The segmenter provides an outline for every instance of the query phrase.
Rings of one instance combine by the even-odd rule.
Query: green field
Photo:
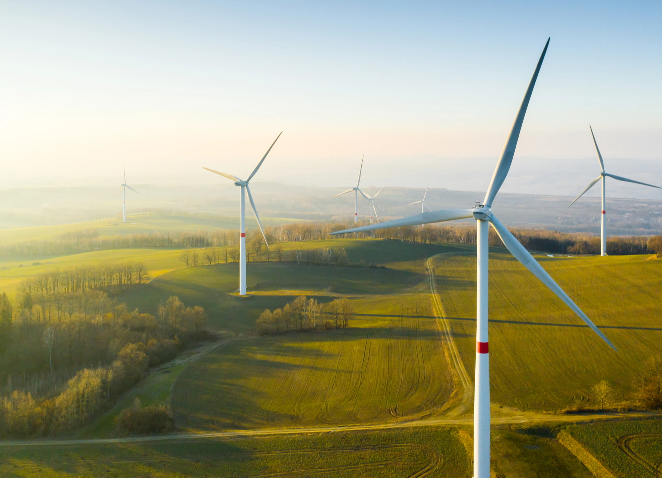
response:
[[[470,465],[465,449],[457,436],[457,430],[425,427],[421,429],[403,429],[395,431],[351,432],[294,436],[235,439],[196,439],[147,442],[106,443],[81,445],[17,446],[0,446],[0,474],[7,477],[44,478],[87,477],[200,477],[221,476],[244,477],[325,476],[350,477],[455,477],[462,478],[471,476]]]
[[[282,250],[344,247],[351,265],[342,267],[278,262],[274,253],[270,262],[248,263],[248,297],[237,296],[238,264],[186,267],[179,259],[182,250],[130,249],[93,252],[30,262],[0,263],[0,289],[14,294],[22,279],[52,270],[111,262],[142,261],[150,272],[150,283],[133,286],[114,296],[115,300],[151,313],[172,294],[188,305],[202,305],[208,313],[210,329],[235,333],[236,338],[194,361],[173,363],[154,372],[76,436],[81,438],[112,437],[114,418],[138,396],[144,404],[171,402],[177,425],[184,431],[257,430],[323,426],[356,426],[357,430],[330,434],[140,442],[58,446],[50,449],[21,446],[0,448],[0,474],[8,476],[290,476],[470,476],[467,437],[454,428],[422,427],[414,429],[358,431],[365,425],[401,426],[411,420],[470,419],[471,410],[460,406],[463,391],[451,361],[451,351],[433,310],[426,262],[431,256],[441,307],[466,370],[472,378],[475,350],[475,245],[426,245],[370,239],[334,239],[278,244]],[[630,400],[633,377],[650,356],[662,353],[662,261],[643,256],[536,258],[619,349],[617,353],[607,348],[568,308],[504,250],[496,247],[490,254],[490,341],[492,398],[496,417],[517,415],[521,409],[528,420],[545,421],[541,411],[556,411],[572,405],[595,406],[590,388],[606,378],[615,388],[612,405]],[[493,427],[493,465],[496,476],[592,476],[586,467],[555,439],[557,429],[543,433],[505,425]],[[572,427],[569,432],[617,476],[648,476],[627,474],[646,464],[631,457],[633,453],[660,467],[658,422],[612,422]],[[324,302],[347,296],[357,312],[348,329],[264,337],[252,337],[255,322],[264,309],[280,308],[302,294]],[[178,230],[165,220],[160,226],[154,218],[150,227]],[[618,442],[629,433],[640,437]]]
[[[285,427],[318,424],[369,423],[394,421],[435,416],[441,413],[453,393],[453,381],[435,320],[429,317],[431,311],[423,289],[416,288],[396,295],[363,297],[352,299],[359,317],[352,321],[350,329],[313,333],[298,333],[240,341],[219,349],[191,365],[175,384],[172,401],[176,422],[184,429],[204,430],[246,428]],[[420,317],[400,316],[403,303],[412,313],[417,300]]]
[[[604,378],[616,388],[615,402],[629,400],[633,377],[650,356],[662,353],[662,260],[648,260],[650,256],[625,256],[574,258],[538,258],[546,270],[612,341],[619,350],[614,352],[583,324],[580,319],[510,255],[499,251],[492,251],[490,258],[490,369],[493,401],[519,409],[554,410],[578,403],[591,405],[590,387]],[[434,261],[439,294],[467,369],[473,371],[475,355],[475,255],[442,256]]]
[[[573,426],[568,428],[567,432],[576,440],[591,454],[614,476],[619,478],[640,477],[659,477],[662,473],[662,420],[658,419],[618,421]]]
[[[127,216],[127,222],[123,223],[116,218],[71,224],[25,227],[5,229],[0,229],[0,245],[29,241],[44,241],[56,239],[64,233],[93,229],[98,230],[100,237],[158,232],[184,232],[228,230],[239,230],[239,217],[218,216],[202,217],[172,214],[146,213]],[[272,218],[266,217],[261,219],[263,227],[280,225],[295,222],[304,222],[303,220],[284,218]],[[248,230],[257,228],[257,221],[252,217],[246,217],[246,226]]]

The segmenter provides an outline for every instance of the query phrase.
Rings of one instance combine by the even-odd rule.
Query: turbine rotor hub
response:
[[[473,209],[473,215],[476,220],[491,220],[492,217],[491,208],[485,206],[478,203]]]

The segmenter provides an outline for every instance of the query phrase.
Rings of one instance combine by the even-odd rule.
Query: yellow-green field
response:
[[[172,400],[176,421],[183,428],[197,429],[286,427],[316,424],[367,423],[395,421],[435,416],[441,413],[454,390],[451,372],[440,338],[435,319],[431,317],[430,302],[424,288],[416,287],[395,294],[355,297],[352,301],[358,316],[351,323],[351,329],[312,333],[299,333],[237,341],[210,354],[190,366],[175,383]],[[418,316],[413,314],[418,301]]]
[[[470,464],[465,450],[457,435],[457,429],[421,429],[374,432],[352,432],[284,437],[252,438],[230,440],[214,439],[197,439],[145,442],[129,442],[76,445],[22,446],[0,446],[0,474],[5,477],[44,478],[87,477],[209,477],[213,476],[254,477],[316,476],[361,477],[470,477]]]
[[[608,380],[616,389],[615,402],[629,399],[634,376],[650,356],[662,353],[662,260],[649,260],[649,256],[624,256],[573,258],[538,258],[546,270],[612,341],[619,350],[614,352],[583,324],[580,319],[523,267],[506,252],[492,251],[490,256],[489,299],[490,327],[490,366],[493,402],[522,409],[555,410],[578,403],[587,403],[591,398],[590,388],[600,380]],[[467,369],[473,371],[475,355],[475,256],[467,255],[441,256],[434,261],[439,294]]]
[[[182,250],[130,249],[93,252],[30,262],[0,263],[0,290],[14,293],[22,279],[55,269],[127,261],[143,262],[150,272],[150,283],[129,287],[113,298],[152,313],[171,295],[177,295],[187,305],[201,305],[208,311],[210,328],[238,333],[235,339],[190,363],[175,363],[152,375],[122,398],[115,407],[76,435],[81,438],[111,436],[114,417],[138,396],[144,404],[170,402],[179,428],[191,431],[243,430],[248,435],[260,429],[294,429],[300,427],[358,425],[401,425],[409,420],[470,419],[470,410],[460,405],[463,392],[442,327],[433,310],[426,264],[430,256],[443,314],[466,370],[472,377],[475,351],[475,247],[462,245],[426,245],[367,239],[336,239],[278,244],[282,250],[344,247],[352,266],[335,267],[287,262],[257,262],[248,264],[248,297],[237,297],[238,264],[186,267],[179,259]],[[553,258],[537,257],[547,271],[615,344],[619,352],[610,351],[568,308],[504,250],[496,247],[490,254],[490,343],[492,398],[496,417],[522,413],[529,420],[544,420],[541,411],[556,411],[576,404],[595,406],[590,388],[606,378],[615,389],[612,405],[631,400],[632,380],[648,357],[662,353],[662,261],[643,256]],[[471,450],[470,435],[457,429],[429,427],[388,431],[359,431],[290,437],[192,440],[56,446],[51,450],[18,446],[0,448],[0,474],[8,476],[290,476],[471,476],[466,450]],[[494,470],[497,476],[592,476],[580,460],[555,439],[558,429],[542,433],[504,425],[495,427],[493,436]],[[357,312],[348,329],[264,337],[250,336],[262,310],[280,308],[300,294],[325,302],[346,295]],[[573,428],[569,432],[617,476],[648,476],[627,474],[643,462],[628,465],[602,457],[619,451],[620,428],[605,421],[595,437],[587,431],[599,428]],[[628,441],[631,450],[659,468],[659,431],[622,424],[647,437]]]
[[[98,231],[100,237],[158,232],[177,232],[216,231],[220,229],[239,230],[239,218],[223,216],[211,217],[200,217],[185,215],[150,213],[127,216],[127,222],[123,223],[116,218],[71,224],[26,227],[5,229],[0,229],[0,245],[12,244],[17,242],[55,240],[64,233],[93,229]],[[280,225],[295,222],[306,222],[302,220],[287,218],[272,218],[266,217],[261,219],[263,227]],[[257,227],[257,221],[252,217],[246,217],[246,228],[252,229]]]

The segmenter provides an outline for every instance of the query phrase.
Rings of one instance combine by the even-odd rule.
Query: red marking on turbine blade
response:
[[[245,237],[245,233],[241,233],[240,236],[241,237]]]
[[[481,354],[487,354],[488,352],[488,342],[477,342],[476,351]]]

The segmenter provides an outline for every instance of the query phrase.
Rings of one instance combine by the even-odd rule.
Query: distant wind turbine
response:
[[[413,202],[408,204],[409,205],[417,204],[420,203],[421,205],[421,213],[425,213],[425,208],[426,208],[431,211],[431,207],[430,209],[425,202],[425,199],[428,191],[429,185],[425,187],[427,188],[426,189],[422,200]],[[425,224],[421,224],[421,228],[423,228]]]
[[[421,204],[421,213],[424,213],[426,208],[431,211],[431,210],[427,205],[425,202],[425,199],[428,191],[429,185],[426,188],[424,195],[422,200],[413,202],[408,204],[408,205]]]
[[[240,285],[239,289],[240,295],[246,295],[246,258],[245,235],[245,192],[247,192],[249,200],[259,227],[261,231],[267,247],[269,247],[267,239],[261,224],[249,186],[249,182],[256,173],[279,138],[282,133],[282,131],[277,137],[251,174],[246,181],[242,180],[235,176],[217,171],[209,168],[203,167],[205,169],[216,174],[223,176],[233,181],[235,185],[241,187],[240,194],[240,277],[239,281]]]
[[[492,203],[507,175],[512,162],[526,111],[549,44],[548,40],[530,82],[482,204],[478,204],[471,209],[442,210],[426,212],[413,216],[389,221],[376,225],[359,227],[332,233],[341,234],[456,220],[473,217],[477,223],[477,306],[474,420],[474,478],[490,478],[490,395],[488,337],[488,259],[489,245],[488,224],[492,225],[508,250],[520,262],[567,305],[596,333],[610,346],[615,349],[606,337],[555,282],[491,211]]]
[[[364,158],[362,157],[361,165],[359,174],[356,187],[347,190],[332,197],[337,197],[344,194],[354,191],[355,193],[355,205],[354,222],[357,223],[358,221],[358,193],[361,193],[365,197],[364,193],[359,189],[359,186],[361,177],[363,161]]]
[[[604,163],[591,126],[589,125],[599,161],[601,170],[601,174],[588,185],[585,189],[568,207],[572,206],[575,202],[599,181],[602,180],[602,203],[601,226],[601,256],[607,256],[606,243],[606,199],[605,194],[606,176],[620,181],[633,183],[661,189],[660,187],[653,185],[629,179],[611,174],[605,172]]]
[[[141,194],[126,184],[126,177],[125,166],[123,166],[124,170],[124,182],[121,184],[121,188],[117,195],[118,195],[123,192],[123,223],[126,223],[126,190],[127,188],[139,194]]]
[[[364,198],[368,200],[377,220],[378,223],[380,221],[379,220],[377,212],[378,208],[374,205],[374,200],[381,192],[387,186],[384,186],[373,196],[372,197],[360,191]],[[370,224],[374,223],[373,222],[373,217],[371,213],[370,220]]]

